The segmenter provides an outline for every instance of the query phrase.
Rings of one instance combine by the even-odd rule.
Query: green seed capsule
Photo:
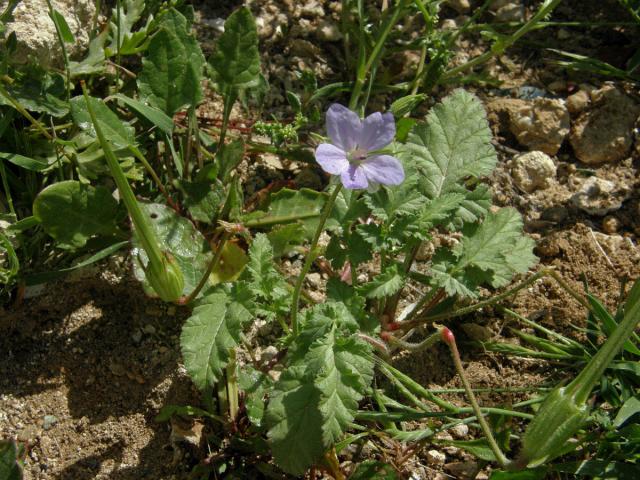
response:
[[[570,393],[568,387],[561,387],[554,390],[548,395],[534,419],[527,428],[523,441],[523,446],[520,457],[516,464],[533,468],[539,466],[563,453],[565,445],[584,423],[588,416],[589,411],[588,406],[583,401],[580,405],[576,402],[575,395]]]
[[[172,302],[176,301],[182,296],[184,287],[184,278],[181,269],[173,257],[166,252],[163,252],[162,259],[159,265],[154,262],[150,262],[145,271],[146,277],[153,289],[163,301]]]

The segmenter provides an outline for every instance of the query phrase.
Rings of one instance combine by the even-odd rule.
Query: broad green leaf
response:
[[[311,237],[316,230],[322,209],[327,198],[326,194],[305,188],[298,190],[292,190],[284,188],[275,193],[270,196],[269,205],[267,211],[253,212],[245,217],[244,224],[249,227],[265,227],[277,224],[283,224],[295,222],[300,222],[304,229],[306,236]]]
[[[393,265],[379,275],[375,276],[373,280],[363,285],[358,289],[360,294],[361,294],[368,298],[381,299],[393,295],[401,289],[404,282],[404,278],[399,272],[397,266]]]
[[[36,171],[40,172],[52,166],[47,160],[43,159],[31,158],[27,157],[14,153],[4,153],[0,152],[0,159],[6,160],[13,164],[30,171]]]
[[[188,30],[186,18],[175,9],[170,9],[162,18],[159,30],[150,41],[147,54],[143,59],[143,68],[137,79],[141,98],[151,105],[158,108],[171,117],[181,109],[188,106],[194,107],[200,102],[202,95],[200,83],[204,58],[197,40]]]
[[[266,234],[259,233],[255,237],[249,249],[249,261],[247,264],[247,271],[250,277],[248,284],[253,294],[265,301],[264,304],[274,303],[279,304],[289,298],[288,293],[287,284],[282,276],[274,267],[274,261],[273,250]]]
[[[497,161],[496,153],[490,142],[491,134],[482,104],[475,96],[462,90],[456,90],[441,103],[435,106],[428,115],[425,123],[418,124],[414,127],[400,156],[404,163],[419,172],[419,188],[428,198],[433,199],[450,192],[460,193],[467,190],[459,186],[468,178],[478,179],[491,173]],[[483,209],[483,205],[474,206],[474,195],[469,194],[465,213],[472,212],[477,209]]]
[[[451,445],[467,451],[479,459],[492,462],[496,461],[495,455],[492,450],[486,438],[480,438],[480,439],[457,441],[447,441],[445,445]]]
[[[345,306],[337,303],[324,303],[306,311],[301,332],[290,347],[286,361],[290,366],[285,370],[276,385],[267,409],[266,423],[270,427],[268,435],[277,465],[289,473],[300,475],[319,459],[320,455],[338,441],[354,418],[359,401],[367,391],[373,378],[373,360],[371,356],[371,347],[353,333],[359,327]]]
[[[105,29],[90,42],[87,56],[82,61],[69,61],[69,69],[71,77],[72,78],[85,75],[93,75],[102,73],[105,68],[105,62],[106,58],[105,53],[105,44],[109,31]]]
[[[112,97],[121,101],[131,108],[137,113],[144,118],[160,129],[160,130],[168,135],[171,135],[174,127],[173,120],[160,109],[147,105],[137,100],[135,100],[122,94],[117,94]]]
[[[220,91],[235,90],[252,87],[258,84],[260,72],[260,59],[258,49],[258,39],[256,25],[250,10],[245,7],[241,7],[232,13],[225,22],[224,32],[218,40],[213,54],[209,59],[214,82],[218,84]]]
[[[315,386],[322,392],[318,407],[322,415],[323,421],[322,429],[324,445],[328,447],[338,442],[353,420],[358,407],[358,403],[363,397],[373,378],[373,363],[369,356],[371,352],[369,345],[361,341],[357,341],[355,337],[339,338],[334,328],[327,336],[314,343],[305,357],[305,363],[307,367],[307,374],[313,378]]]
[[[279,225],[270,230],[267,234],[268,238],[273,247],[273,253],[275,258],[279,258],[289,253],[294,251],[296,247],[304,243],[305,235],[304,229],[302,225],[298,223],[290,223],[292,224]]]
[[[61,75],[43,70],[41,67],[34,65],[28,65],[17,77],[11,85],[5,85],[7,92],[11,97],[19,102],[26,110],[34,112],[46,113],[55,117],[64,117],[69,111],[68,103],[64,100],[66,93],[65,80]],[[0,105],[4,105],[15,108],[9,99],[0,94]]]
[[[210,282],[214,285],[221,283],[230,282],[238,279],[242,272],[245,266],[248,262],[248,258],[244,250],[233,242],[227,241],[224,245],[219,262],[211,273]]]
[[[223,204],[225,193],[222,186],[219,182],[214,183],[210,181],[196,182],[191,182],[184,180],[179,180],[174,183],[180,191],[181,190],[184,196],[184,205],[193,219],[202,223],[212,224]]]
[[[89,97],[92,109],[107,140],[112,144],[114,148],[124,148],[135,144],[135,135],[134,128],[127,123],[123,121],[110,109],[105,104],[102,100],[93,97]],[[79,128],[93,137],[97,138],[95,130],[88,111],[84,97],[81,95],[71,99],[71,108],[74,121]]]
[[[302,476],[312,464],[318,460],[328,447],[323,444],[322,440],[323,434],[322,430],[323,420],[318,407],[321,397],[321,392],[309,381],[304,380],[305,365],[300,365],[289,368],[283,372],[271,396],[267,409],[265,421],[270,427],[268,434],[269,442],[276,464],[286,472],[295,475]]]
[[[103,187],[94,187],[70,180],[53,184],[41,191],[35,199],[33,207],[33,215],[42,225],[45,231],[61,244],[72,247],[83,247],[89,238],[95,235],[112,235],[117,231],[116,220],[118,204],[109,191]]]
[[[170,253],[176,261],[184,276],[184,294],[188,296],[198,284],[205,273],[212,256],[208,243],[204,237],[189,220],[180,216],[172,209],[164,205],[152,203],[150,204],[140,203],[141,210],[148,215],[150,224],[159,243],[160,250]],[[134,263],[134,272],[137,278],[141,281],[146,292],[154,296],[153,290],[146,280],[145,274],[140,264],[146,265],[148,260],[143,248],[137,248],[137,242],[134,231],[134,247],[133,251]]]
[[[238,345],[243,324],[251,320],[251,315],[243,306],[237,304],[223,292],[215,292],[202,299],[194,310],[192,315],[184,324],[180,339],[180,344],[185,366],[196,386],[202,390],[210,388],[221,378],[223,371],[229,360],[229,351]]]

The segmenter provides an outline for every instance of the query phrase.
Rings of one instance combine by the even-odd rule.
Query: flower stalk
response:
[[[107,163],[123,201],[131,218],[141,245],[147,255],[149,262],[145,268],[145,275],[153,289],[163,301],[176,301],[181,297],[184,286],[184,277],[174,258],[167,252],[162,251],[147,218],[143,213],[120,165],[104,134],[90,103],[85,84],[82,83],[83,93],[88,111],[99,141],[103,149]]]
[[[336,199],[343,185],[337,184],[334,189],[331,196],[327,201],[322,211],[318,225],[310,246],[309,251],[302,269],[294,287],[292,299],[291,316],[291,327],[294,335],[297,335],[299,331],[298,318],[299,299],[303,281],[317,255],[317,245],[321,234],[324,229],[325,224],[333,208]]]

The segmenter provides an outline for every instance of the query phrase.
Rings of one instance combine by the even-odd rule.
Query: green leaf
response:
[[[602,329],[607,336],[610,336],[618,326],[618,323],[597,298],[590,294],[587,294],[587,298],[592,308],[593,313],[598,319],[602,325]],[[624,345],[624,350],[635,355],[640,356],[640,350],[630,339],[626,339]]]
[[[373,360],[371,356],[371,347],[354,334],[358,326],[343,304],[328,302],[306,310],[301,332],[290,347],[285,363],[291,365],[284,372],[274,388],[267,410],[266,422],[269,427],[268,437],[278,466],[295,475],[302,475],[323,453],[337,442],[355,416],[358,403],[368,389],[373,377]]]
[[[366,460],[358,465],[356,469],[349,478],[351,480],[396,480],[400,478],[392,466],[389,464],[378,461],[370,460]]]
[[[497,161],[496,153],[491,143],[491,133],[482,104],[475,96],[463,90],[456,90],[440,104],[435,106],[428,115],[425,123],[418,124],[414,127],[400,156],[406,165],[416,169],[420,176],[419,185],[421,192],[432,200],[444,194],[453,192],[460,193],[466,189],[459,187],[468,178],[477,179],[491,173]],[[465,209],[473,211],[473,195]]]
[[[56,26],[60,35],[62,39],[65,43],[74,43],[75,39],[64,17],[61,13],[54,9],[50,13],[50,17]]]
[[[187,106],[195,107],[202,98],[201,88],[200,84],[204,59],[198,43],[194,36],[188,31],[186,18],[175,9],[170,9],[162,18],[159,30],[150,41],[147,54],[143,59],[143,68],[137,79],[141,97],[152,106],[157,107],[171,117],[179,110]]]
[[[542,468],[533,469],[522,471],[498,471],[496,470],[491,472],[490,480],[542,480],[546,477],[547,473],[546,469]]]
[[[87,57],[80,61],[69,61],[69,69],[71,77],[72,78],[85,75],[93,75],[102,73],[105,69],[105,62],[106,58],[105,53],[105,44],[109,31],[105,30],[90,41]]]
[[[39,159],[26,157],[18,154],[12,153],[0,153],[0,158],[8,161],[11,163],[27,170],[40,172],[52,166],[47,160],[43,159]]]
[[[276,193],[270,195],[269,205],[267,211],[254,212],[244,217],[243,223],[248,227],[264,227],[276,224],[283,224],[287,223],[298,222],[302,225],[306,235],[310,238],[315,232],[323,206],[327,199],[327,195],[310,189],[305,188],[298,190],[294,190],[283,188]]]
[[[119,118],[113,111],[108,108],[102,100],[93,97],[89,97],[89,101],[99,123],[100,127],[108,142],[112,144],[115,149],[128,147],[135,144],[135,132],[133,127]],[[71,99],[71,110],[74,121],[79,128],[94,138],[97,138],[96,132],[90,117],[84,97],[80,95]]]
[[[247,265],[247,270],[251,278],[248,284],[254,294],[259,297],[268,301],[280,300],[288,296],[288,292],[285,281],[281,274],[274,267],[274,261],[273,250],[266,234],[258,233],[255,237],[249,249],[249,261]]]
[[[447,441],[445,445],[451,445],[462,449],[472,454],[479,459],[491,462],[495,462],[496,460],[495,456],[486,438],[481,438],[479,439],[460,441]]]
[[[221,377],[230,357],[229,353],[230,349],[236,347],[240,340],[242,326],[252,319],[250,312],[242,305],[234,301],[222,292],[215,292],[202,299],[194,310],[192,316],[186,321],[181,334],[180,343],[185,366],[196,386],[202,390],[212,387]]]
[[[159,413],[155,418],[155,422],[165,422],[170,420],[175,415],[193,417],[203,417],[212,419],[217,421],[222,422],[221,418],[205,410],[188,405],[166,405],[161,408]]]
[[[614,420],[613,425],[617,428],[621,427],[624,424],[632,417],[640,413],[640,396],[635,396],[629,398],[620,408]]]
[[[28,65],[21,73],[10,86],[5,84],[6,91],[12,98],[16,100],[26,109],[33,112],[46,113],[55,117],[63,117],[69,112],[68,103],[63,99],[66,95],[65,79],[60,75],[56,73],[49,72],[36,65]],[[0,93],[0,105],[4,105],[15,108],[11,102]]]
[[[427,94],[417,94],[415,95],[408,95],[400,98],[396,100],[391,104],[390,109],[391,113],[393,113],[394,117],[398,119],[406,115],[411,113],[415,108],[427,98]]]
[[[22,480],[22,474],[23,472],[22,463],[19,458],[20,454],[19,448],[13,440],[0,440],[0,477],[4,480]]]
[[[174,183],[184,196],[184,205],[188,210],[193,219],[197,221],[209,224],[217,217],[219,210],[223,205],[225,193],[221,184],[208,181],[198,182],[191,182],[184,180],[178,180]]]
[[[117,230],[115,221],[117,215],[118,203],[106,188],[80,184],[80,182],[70,180],[57,183],[49,186],[39,193],[34,202],[33,209],[33,215],[42,225],[45,231],[57,241],[65,246],[78,247],[84,246],[89,238],[95,235],[113,235]]]
[[[258,48],[258,37],[255,22],[249,8],[241,7],[232,13],[225,22],[224,32],[218,40],[214,52],[208,61],[211,67],[214,82],[218,84],[221,93],[229,89],[236,91],[243,88],[249,88],[258,84],[260,77],[260,60]]]
[[[248,418],[254,426],[260,427],[265,413],[265,396],[273,386],[273,380],[266,374],[254,368],[250,365],[243,365],[238,376],[238,382],[239,388],[245,392],[245,404]]]
[[[150,225],[158,241],[160,250],[169,253],[175,260],[183,273],[184,281],[184,295],[189,295],[198,284],[205,273],[212,256],[208,243],[204,237],[189,220],[180,216],[172,209],[164,205],[152,203],[151,204],[139,203],[143,213],[148,216]],[[154,296],[153,290],[146,279],[144,271],[141,267],[141,263],[146,266],[148,260],[143,248],[137,248],[137,240],[134,233],[133,263],[135,276],[141,281],[146,292]]]
[[[273,247],[273,254],[275,258],[279,258],[295,250],[296,246],[302,245],[304,243],[305,235],[304,229],[301,224],[293,223],[274,227],[267,235]]]
[[[363,285],[358,289],[360,294],[361,294],[368,298],[381,299],[392,295],[398,292],[402,288],[404,281],[404,277],[399,273],[397,265],[393,265],[377,276],[370,282]]]
[[[265,421],[270,427],[268,434],[269,442],[276,464],[285,471],[291,474],[302,476],[312,464],[318,460],[327,448],[322,442],[322,428],[323,420],[318,407],[321,397],[321,393],[312,382],[304,380],[305,365],[300,365],[289,368],[283,372],[271,396],[268,406]]]
[[[137,113],[144,118],[160,129],[160,130],[168,135],[171,135],[174,127],[173,120],[160,109],[147,105],[137,100],[135,100],[122,94],[117,94],[112,97],[121,101],[131,108]]]
[[[136,53],[146,38],[146,28],[136,32],[131,31],[135,24],[141,19],[145,6],[145,0],[121,0],[112,11],[110,26],[112,38],[110,45],[105,49],[108,56],[112,56],[119,52],[122,55],[128,55]],[[147,23],[148,28],[150,18]]]

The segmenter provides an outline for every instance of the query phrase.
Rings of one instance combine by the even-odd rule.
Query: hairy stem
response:
[[[294,335],[298,335],[298,310],[300,293],[304,279],[310,268],[316,256],[316,252],[317,244],[326,222],[331,212],[336,199],[343,185],[341,184],[336,185],[332,194],[325,205],[321,214],[317,228],[310,246],[309,251],[302,269],[294,287],[292,298],[291,317],[291,325]]]

